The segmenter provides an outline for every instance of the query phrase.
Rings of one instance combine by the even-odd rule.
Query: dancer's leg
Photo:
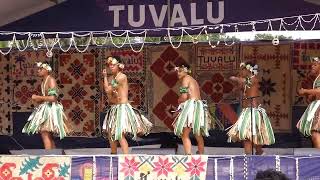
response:
[[[183,127],[182,139],[185,152],[185,154],[190,155],[191,153],[191,142],[189,137],[190,131],[191,133],[191,128],[187,127],[185,127],[184,129]]]

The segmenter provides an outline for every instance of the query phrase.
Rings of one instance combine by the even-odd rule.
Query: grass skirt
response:
[[[54,102],[44,102],[37,107],[28,118],[27,122],[22,130],[23,133],[32,134],[38,133],[44,131],[51,132],[59,135],[60,139],[62,139],[66,136],[67,130],[66,124],[65,123],[67,119],[65,113],[64,115],[63,107],[60,103]]]
[[[231,126],[229,131],[228,132],[229,139],[227,140],[230,142],[234,142],[246,140],[254,141],[253,142],[254,144],[259,145],[268,145],[273,144],[275,143],[275,139],[273,130],[271,125],[270,120],[267,115],[265,110],[260,107],[256,107],[258,108],[253,108],[253,121],[251,121],[251,108],[244,108],[241,113],[239,118],[236,123],[232,126]],[[252,140],[251,127],[251,122],[253,122],[253,140]]]
[[[220,129],[223,129],[223,125],[217,120],[212,117],[210,113],[206,104],[201,100],[196,100],[190,99],[180,104],[178,108],[179,113],[175,119],[173,123],[174,131],[175,134],[180,137],[182,135],[184,127],[188,127],[192,128],[192,131],[194,135],[198,135],[209,136],[209,129],[214,128],[218,125]]]
[[[320,130],[320,100],[316,100],[310,103],[305,111],[297,124],[297,127],[302,134],[307,137],[310,136],[312,131],[316,131],[319,132]]]
[[[112,105],[107,111],[103,125],[103,129],[107,131],[112,141],[120,140],[122,138],[122,134],[128,134],[133,136],[133,140],[135,140],[138,135],[148,135],[152,127],[152,123],[151,123],[141,114],[140,114],[139,110],[135,109],[128,103],[124,104]]]

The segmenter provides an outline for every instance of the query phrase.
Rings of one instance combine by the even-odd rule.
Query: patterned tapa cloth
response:
[[[67,130],[66,124],[65,123],[67,119],[66,115],[64,114],[63,105],[58,102],[43,102],[37,107],[35,109],[30,116],[27,122],[22,130],[23,133],[32,134],[38,133],[43,131],[52,132],[59,135],[60,139],[62,139],[66,136]],[[47,79],[42,87],[41,85],[42,96],[54,96],[58,97],[57,89],[51,89],[49,88],[47,93],[45,93],[45,91],[46,83]]]
[[[180,111],[172,125],[173,125],[175,134],[180,137],[182,134],[184,126],[185,127],[191,127],[194,135],[198,135],[209,136],[209,134],[208,130],[217,126],[218,126],[219,129],[223,129],[223,125],[216,119],[212,117],[210,113],[206,104],[203,100],[199,100],[190,99],[180,104],[178,108],[178,111]]]
[[[315,100],[310,103],[305,111],[297,124],[297,127],[301,133],[305,136],[310,136],[312,131],[316,131],[319,132],[320,130],[320,100]],[[319,75],[314,82],[313,87],[313,89],[320,88],[320,84]]]
[[[109,136],[110,136],[112,141],[116,141],[121,139],[123,134],[131,135],[135,141],[138,135],[148,135],[152,127],[152,123],[149,122],[139,111],[139,110],[133,108],[129,103],[124,103],[126,104],[121,104],[113,105],[107,110],[105,118],[103,125],[103,129],[107,131]]]
[[[243,109],[238,120],[237,121],[233,126],[231,126],[229,131],[228,132],[228,142],[235,142],[244,140],[248,140],[253,141],[253,142],[254,144],[259,145],[268,145],[273,144],[275,143],[275,139],[273,130],[271,125],[270,120],[266,113],[265,109],[259,106],[259,107],[252,108],[252,115],[253,119],[251,122],[251,109],[250,107],[246,108]],[[252,127],[254,128],[253,129],[251,133],[251,126]],[[253,140],[252,139],[252,134],[250,134],[253,133]],[[253,123],[252,126],[251,123]]]

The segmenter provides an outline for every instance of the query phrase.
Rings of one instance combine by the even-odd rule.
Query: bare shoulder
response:
[[[184,87],[188,87],[190,82],[191,82],[192,78],[187,76],[188,77],[184,77],[182,80],[182,86]]]
[[[118,77],[118,79],[117,77],[118,81],[127,81],[127,76],[123,73],[121,73]]]
[[[50,76],[49,76],[48,80],[48,84],[50,88],[52,88],[56,87],[56,83],[57,85],[56,80],[54,77]]]
[[[257,76],[253,76],[252,78],[252,82],[255,84],[257,84],[259,82],[259,78]]]

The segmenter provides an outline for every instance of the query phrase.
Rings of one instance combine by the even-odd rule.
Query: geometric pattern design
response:
[[[65,157],[53,157],[27,156],[0,156],[0,179],[6,180],[13,179],[17,180],[34,179],[42,179],[47,180],[51,179],[68,180],[70,179],[71,169],[71,157],[63,156]]]
[[[61,52],[54,54],[54,61],[58,63],[57,73],[58,75],[57,82],[59,86],[59,96],[64,107],[65,113],[68,119],[67,122],[71,131],[68,136],[95,136],[99,129],[96,122],[99,122],[99,117],[98,101],[96,101],[97,88],[100,87],[95,85],[100,83],[96,79],[96,68],[95,68],[97,59],[95,49],[90,49],[84,53],[79,53],[72,50],[66,53]]]
[[[10,60],[9,56],[0,56],[0,107],[0,135],[11,135],[13,132],[13,126],[11,110],[11,105],[12,89],[10,85],[12,81],[10,77]]]
[[[232,104],[239,102],[239,97],[238,93],[235,88],[235,84],[228,78],[231,76],[236,75],[239,69],[238,68],[239,46],[235,45],[230,47],[226,46],[219,46],[213,49],[209,46],[205,45],[196,46],[196,53],[197,57],[194,62],[196,65],[195,70],[196,78],[199,84],[201,92],[202,99],[207,100],[209,106],[210,112],[215,114],[217,118],[227,126],[234,123],[237,119],[236,114],[232,107]],[[234,101],[230,101],[232,99]]]
[[[207,166],[208,156],[202,155],[203,156],[196,155],[194,156],[122,156],[118,158],[118,179],[123,179],[127,180],[136,179],[141,179],[141,177],[145,177],[142,179],[195,179],[197,180],[206,179]]]
[[[150,93],[148,93],[150,97],[149,105],[152,109],[149,114],[150,114],[150,119],[154,125],[154,130],[159,132],[168,131],[173,129],[172,124],[173,123],[175,114],[172,113],[178,106],[178,99],[179,95],[178,90],[179,86],[178,79],[176,72],[174,71],[174,67],[182,62],[187,63],[191,66],[193,65],[188,61],[193,59],[192,54],[194,54],[190,50],[190,46],[182,46],[176,50],[170,46],[159,46],[155,47],[148,47],[148,60],[149,73],[148,77],[150,77],[148,84],[150,88]]]
[[[52,63],[52,59],[46,57],[46,50],[40,50],[35,52],[30,50],[22,52],[17,51],[10,53],[10,58],[11,76],[12,80],[11,85],[13,94],[12,99],[14,105],[13,110],[20,112],[27,112],[32,110],[38,104],[31,100],[32,93],[33,94],[41,95],[40,86],[42,79],[37,76],[37,68],[34,62],[45,61]],[[55,76],[54,72],[52,76]]]
[[[290,44],[283,44],[276,46],[269,44],[256,44],[250,44],[242,45],[241,48],[242,52],[241,59],[246,60],[250,60],[258,64],[259,68],[259,75],[258,73],[260,95],[263,95],[257,101],[265,108],[270,119],[273,127],[274,131],[279,132],[291,132],[291,80],[291,69],[290,71],[291,63],[291,59]]]

